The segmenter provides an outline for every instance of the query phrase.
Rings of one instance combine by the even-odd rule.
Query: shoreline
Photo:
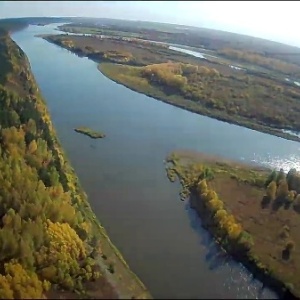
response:
[[[276,132],[274,132],[275,129],[265,127],[257,129],[252,127],[256,127],[254,123],[251,127],[249,124],[247,126],[237,121],[231,121],[225,120],[219,117],[212,116],[208,114],[202,114],[198,112],[180,105],[181,104],[175,104],[165,99],[158,98],[157,96],[154,96],[150,93],[146,93],[127,85],[124,83],[114,78],[112,78],[105,73],[104,74],[102,68],[104,64],[97,61],[95,62],[99,63],[98,69],[108,78],[116,83],[121,84],[134,91],[151,97],[155,99],[192,112],[209,117],[222,121],[224,121],[230,124],[233,124],[247,128],[265,133],[277,136],[286,139],[295,141],[299,141],[299,138],[287,134]],[[247,265],[247,261],[245,261],[244,257],[236,257],[237,260],[242,259],[241,261],[247,268],[249,270],[257,277],[263,276],[264,280],[270,282],[266,282],[266,285],[270,286],[274,290],[278,289],[278,293],[283,292],[282,293],[288,293],[288,291],[282,291],[286,289],[284,284],[280,281],[273,277],[266,274],[262,269],[258,267],[256,262],[249,260]],[[77,52],[71,50],[66,47],[62,47],[79,56],[85,56],[91,59],[89,56],[81,54],[75,53]],[[267,280],[267,276],[271,277]],[[299,299],[296,296],[295,299]],[[61,46],[56,44],[57,46]]]
[[[204,112],[200,112],[194,109],[184,106],[184,104],[175,103],[163,97],[160,97],[151,93],[146,92],[136,88],[117,79],[111,76],[109,76],[105,70],[102,69],[105,64],[111,64],[115,65],[115,63],[100,62],[96,61],[99,64],[97,68],[102,74],[108,78],[116,83],[124,86],[129,89],[133,91],[152,98],[158,101],[160,101],[199,115],[207,117],[230,124],[257,131],[263,133],[271,135],[296,142],[300,142],[300,137],[292,135],[288,133],[282,132],[278,129],[261,125],[249,123],[245,120],[234,120],[230,118],[219,116],[210,111]],[[80,55],[66,48],[66,49],[80,56]],[[183,97],[184,101],[190,101],[184,98]]]
[[[91,209],[93,215],[94,225],[98,226],[99,234],[102,236],[103,240],[101,240],[102,249],[108,247],[108,251],[110,250],[116,257],[126,270],[138,286],[141,288],[142,292],[135,298],[140,299],[152,299],[152,298],[148,290],[144,284],[134,272],[130,268],[121,253],[113,243],[108,235],[106,229],[102,225],[101,221],[97,217]],[[77,193],[82,197],[86,204],[90,207],[89,200],[88,202],[87,196],[83,189],[77,176],[69,160],[61,145],[61,144],[57,137],[55,143],[57,143],[60,155],[64,160],[65,164],[68,164],[68,169],[67,175],[71,175],[76,183],[75,186],[77,186]],[[116,281],[116,278],[112,278],[111,274],[108,272],[110,278],[105,277],[109,282],[115,289],[120,299],[125,298],[131,298],[124,290],[124,286],[120,288],[120,283]],[[107,273],[107,264],[103,257],[99,256],[96,260],[103,273]],[[118,273],[117,269],[115,273]],[[107,245],[104,244],[106,241]],[[105,252],[107,253],[107,248]]]
[[[66,178],[66,183],[69,189],[70,193],[81,199],[89,214],[89,218],[92,226],[98,229],[99,239],[101,247],[101,255],[97,255],[96,262],[106,279],[118,295],[119,298],[129,298],[134,297],[140,299],[153,299],[150,293],[138,276],[132,271],[119,250],[117,248],[110,239],[105,229],[102,225],[100,220],[96,216],[89,203],[88,198],[81,185],[78,177],[62,146],[52,122],[50,113],[48,109],[46,100],[43,98],[34,75],[28,58],[25,52],[17,45],[20,50],[24,55],[27,71],[29,75],[29,84],[34,87],[34,96],[41,109],[37,111],[43,119],[50,132],[50,137],[53,143],[53,150],[55,151],[60,167],[64,170],[64,174]],[[109,269],[109,264],[113,261],[114,270],[109,278],[106,274]],[[103,252],[105,252],[106,259],[103,258]]]
[[[188,189],[189,193],[184,193],[184,201],[188,201],[189,206],[196,211],[201,221],[201,226],[210,233],[211,237],[221,250],[236,261],[241,263],[255,278],[262,282],[263,286],[272,289],[282,299],[300,299],[300,294],[295,291],[291,291],[287,283],[277,277],[272,267],[267,266],[257,257],[257,253],[251,249],[246,251],[241,251],[236,249],[233,241],[231,242],[225,237],[221,235],[218,226],[219,226],[214,219],[213,212],[209,210],[202,198],[204,194],[199,195],[199,191],[197,185],[197,180],[192,183],[189,182],[186,176],[186,170],[200,164],[207,167],[227,165],[231,168],[236,168],[250,173],[254,171],[262,173],[271,172],[271,169],[261,166],[256,163],[245,163],[224,158],[217,156],[189,150],[177,150],[170,153],[166,159],[166,169],[169,180],[174,183],[178,178],[182,189]],[[231,212],[227,204],[224,209],[229,213]]]
[[[293,300],[296,299],[300,299],[300,297],[295,295],[288,289],[284,283],[270,274],[267,269],[265,269],[263,265],[259,266],[260,262],[258,262],[250,256],[236,253],[231,249],[230,245],[227,246],[219,241],[219,237],[210,225],[210,221],[207,216],[202,204],[200,207],[197,203],[200,199],[193,190],[189,202],[190,207],[196,211],[198,215],[201,220],[201,226],[210,233],[211,237],[224,253],[232,257],[233,260],[240,263],[252,274],[253,278],[259,280],[263,284],[263,288],[265,287],[269,288],[273,291],[281,298],[278,299],[289,299]]]
[[[215,111],[208,109],[205,107],[200,107],[194,108],[188,107],[183,103],[177,103],[171,100],[168,96],[163,94],[159,96],[154,93],[148,92],[137,88],[110,75],[105,68],[106,66],[110,64],[114,66],[119,64],[115,62],[112,62],[108,59],[101,59],[101,60],[93,58],[93,55],[85,54],[87,53],[77,51],[68,47],[55,42],[48,38],[52,34],[48,35],[39,35],[38,37],[42,38],[48,42],[65,49],[75,54],[79,57],[87,57],[98,64],[97,69],[105,76],[116,83],[122,85],[131,90],[140,94],[145,95],[154,99],[174,106],[199,115],[204,116],[220,121],[257,131],[263,133],[271,135],[288,140],[296,142],[300,142],[300,137],[283,131],[283,130],[287,130],[294,131],[291,129],[280,129],[272,127],[265,125],[255,123],[251,123],[251,120],[243,119],[235,119],[228,115],[223,116],[219,115],[219,111]],[[175,95],[182,101],[192,101],[182,97],[178,95]],[[120,64],[123,66],[132,66],[129,64]]]

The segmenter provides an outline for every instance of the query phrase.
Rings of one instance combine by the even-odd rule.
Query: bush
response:
[[[110,263],[108,267],[109,272],[113,274],[115,272],[114,267],[112,263]]]
[[[300,194],[298,194],[295,199],[294,202],[294,206],[295,212],[296,210],[299,214],[300,212]]]
[[[277,187],[276,183],[273,179],[268,185],[266,190],[266,194],[268,198],[272,201],[275,200],[276,197]]]
[[[286,245],[285,249],[290,252],[294,250],[295,248],[295,243],[292,241],[288,241],[286,244]]]
[[[238,239],[238,245],[243,249],[247,251],[249,251],[254,244],[253,238],[252,237],[248,232],[244,231],[242,231]]]
[[[289,234],[290,230],[289,226],[285,225],[284,225],[280,233],[280,237],[284,239],[289,237]]]

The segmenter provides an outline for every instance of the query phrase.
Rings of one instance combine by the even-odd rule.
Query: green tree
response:
[[[277,184],[277,172],[274,170],[273,170],[268,177],[265,184],[266,188],[272,181],[275,181]]]
[[[298,212],[300,213],[300,194],[298,194],[295,199],[294,202],[294,209]]]
[[[57,186],[59,183],[59,174],[54,166],[51,166],[49,171],[49,175],[50,185],[53,186]]]
[[[280,169],[280,170],[277,175],[276,181],[278,185],[279,185],[282,180],[286,181],[286,175],[283,169]]]
[[[286,179],[282,179],[279,183],[277,190],[277,194],[276,195],[277,197],[282,199],[287,197],[288,195],[289,190],[288,189],[288,185]]]
[[[267,187],[266,192],[267,196],[271,201],[275,200],[276,196],[277,188],[276,182],[275,181],[271,181]]]

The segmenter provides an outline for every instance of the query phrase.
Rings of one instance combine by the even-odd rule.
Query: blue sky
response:
[[[246,34],[273,40],[300,47],[300,20],[299,16],[300,8],[300,2],[296,1],[222,1],[107,1],[21,1],[0,1],[0,18],[12,17],[35,16],[69,16],[102,17],[122,19],[153,21],[159,22],[172,23],[219,29],[227,31]]]

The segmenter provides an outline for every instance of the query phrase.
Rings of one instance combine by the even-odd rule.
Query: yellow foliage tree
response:
[[[214,218],[217,223],[218,223],[222,222],[220,221],[226,218],[228,214],[227,214],[226,210],[222,209],[221,209],[217,211],[214,217]]]
[[[271,181],[267,187],[266,192],[267,196],[270,200],[274,200],[276,197],[277,186],[275,181]]]
[[[35,140],[32,140],[28,146],[28,151],[31,155],[32,154],[35,152],[36,152],[37,148],[37,144]]]
[[[277,197],[282,198],[284,198],[288,196],[288,184],[286,180],[284,179],[282,179],[279,183],[277,190]]]
[[[216,198],[212,199],[207,203],[208,207],[212,212],[216,212],[223,209],[223,202],[220,200]]]
[[[209,201],[214,199],[218,199],[218,196],[215,191],[211,190],[208,190],[206,197],[203,199],[207,202],[209,202]]]
[[[5,276],[1,275],[0,276],[0,299],[14,299],[13,291],[10,286],[10,284]]]
[[[236,240],[240,235],[242,231],[242,228],[240,224],[234,223],[235,224],[230,224],[228,230],[228,235],[230,239]]]
[[[68,253],[72,259],[76,259],[77,260],[82,259],[86,257],[86,251],[84,245],[82,241],[78,236],[74,229],[71,228],[69,224],[65,223],[52,223],[49,219],[47,222],[48,227],[47,232],[50,238],[50,244],[49,248],[51,253],[56,254],[56,258],[58,259],[61,253]]]
[[[16,299],[14,298],[22,299],[45,299],[44,292],[44,287],[49,287],[49,285],[40,281],[35,273],[30,273],[23,268],[22,265],[13,260],[4,265],[5,271],[5,275],[0,275],[0,299]]]
[[[197,186],[197,190],[199,194],[206,193],[208,192],[208,188],[207,183],[205,179],[204,179],[200,181]]]
[[[49,241],[49,246],[41,248],[37,256],[37,264],[44,267],[40,273],[43,278],[56,283],[61,283],[66,287],[73,288],[68,275],[72,274],[77,276],[80,269],[79,261],[86,259],[86,252],[83,241],[78,236],[74,229],[72,229],[68,223],[60,223],[58,222],[54,223],[47,219],[46,230]]]

